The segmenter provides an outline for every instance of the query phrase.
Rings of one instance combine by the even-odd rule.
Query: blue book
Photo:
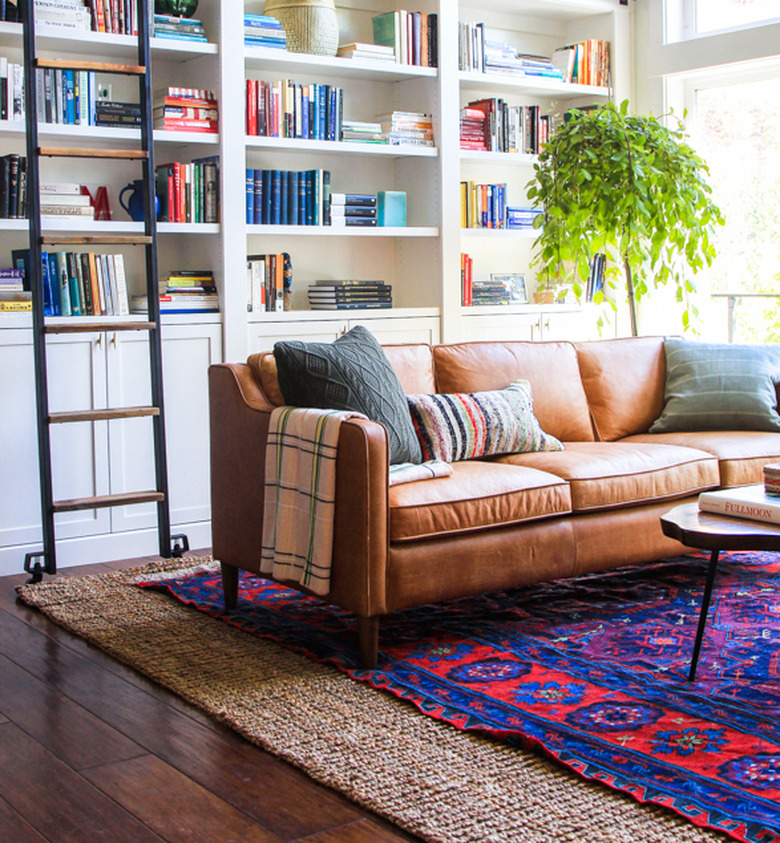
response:
[[[75,91],[74,74],[74,70],[63,70],[63,79],[65,90],[65,122],[73,126],[76,122],[76,114],[74,97]]]
[[[69,280],[66,261],[66,256],[65,252],[58,252],[53,254],[55,271],[60,295],[61,311],[63,316],[69,316],[73,315]]]
[[[290,224],[295,225],[299,223],[299,178],[300,174],[296,171],[290,171],[288,175],[288,216]]]
[[[302,85],[301,102],[301,134],[302,138],[307,139],[310,137],[309,132],[309,94],[310,86]]]
[[[246,196],[246,224],[253,224],[255,213],[255,184],[254,169],[250,168],[246,168],[246,184],[245,188]]]
[[[321,171],[316,169],[312,170],[311,213],[313,225],[321,225],[320,217],[321,195]]]
[[[55,253],[47,253],[48,276],[52,291],[52,299],[54,306],[54,315],[66,315],[65,310],[66,303],[64,303],[58,275],[58,268],[57,257]]]
[[[305,196],[305,225],[314,225],[313,214],[313,200],[312,196],[313,192],[313,171],[309,170],[304,173],[306,187]]]
[[[289,224],[288,213],[288,171],[282,170],[280,173],[280,220],[281,224]]]
[[[263,204],[264,200],[263,187],[263,169],[253,169],[253,176],[254,206],[254,213],[253,220],[254,224],[262,224],[263,220]]]
[[[70,298],[71,312],[73,316],[83,315],[84,311],[84,305],[81,295],[77,271],[75,264],[75,253],[67,252],[65,256],[67,271],[68,286],[70,294]]]
[[[281,223],[281,171],[277,169],[271,170],[271,211],[270,224],[277,225]]]
[[[49,268],[48,252],[42,252],[43,275],[44,299],[44,315],[60,315],[59,292],[58,286],[52,282],[57,280],[52,278]]]
[[[322,225],[331,225],[330,208],[330,196],[331,192],[330,187],[330,170],[322,170],[322,190],[321,194],[322,220]]]
[[[322,140],[327,139],[326,128],[326,117],[328,93],[330,86],[326,85],[320,85],[318,95],[318,105],[319,109],[318,120],[318,135],[317,139]]]
[[[271,171],[266,169],[261,171],[262,177],[262,213],[261,220],[262,224],[269,224],[271,220],[272,190],[271,192]]]
[[[297,174],[298,178],[298,225],[306,225],[306,209],[307,187],[307,180],[305,172],[300,172]]]

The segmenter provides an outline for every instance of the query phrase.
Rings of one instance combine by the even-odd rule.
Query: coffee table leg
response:
[[[701,606],[697,632],[689,675],[689,681],[694,681],[705,627],[707,618],[708,610],[711,597],[719,554],[719,550],[713,550],[711,554],[704,593]]]

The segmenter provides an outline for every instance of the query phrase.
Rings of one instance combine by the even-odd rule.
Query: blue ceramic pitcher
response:
[[[134,221],[144,221],[144,204],[143,181],[139,179],[131,182],[121,189],[118,198],[119,203]],[[160,208],[159,199],[155,194],[155,213],[158,217]],[[131,191],[127,205],[123,200],[123,196],[127,191]]]

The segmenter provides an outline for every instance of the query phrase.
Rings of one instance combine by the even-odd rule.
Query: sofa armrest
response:
[[[265,449],[271,412],[275,407],[266,398],[253,370],[247,364],[216,364],[209,368],[212,534],[213,557],[224,564],[256,572],[260,569],[265,466]],[[388,535],[388,448],[385,428],[376,422],[363,419],[351,419],[342,423],[338,445],[335,532],[331,591],[328,600],[363,615],[381,614],[384,610],[385,581]]]

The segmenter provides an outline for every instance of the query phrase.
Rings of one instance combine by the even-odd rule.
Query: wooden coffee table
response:
[[[757,550],[780,551],[780,526],[762,522],[724,516],[700,511],[697,502],[678,505],[660,518],[664,535],[678,540],[686,546],[711,551],[706,583],[700,611],[698,627],[689,675],[689,682],[694,680],[707,617],[719,554],[720,550],[744,551]]]

